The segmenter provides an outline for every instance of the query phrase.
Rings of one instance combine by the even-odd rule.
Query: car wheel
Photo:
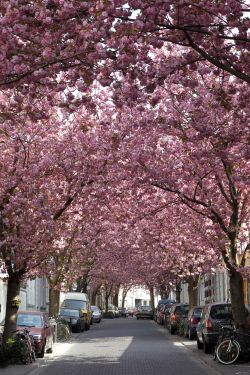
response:
[[[87,323],[85,323],[85,331],[88,331],[90,329],[90,325]]]
[[[139,320],[139,317],[136,317],[137,320]]]
[[[51,347],[47,350],[47,353],[53,353],[53,350],[54,342],[52,339],[51,343]]]
[[[204,338],[203,340],[203,349],[204,353],[209,354],[211,353],[211,347],[205,340]]]
[[[203,343],[200,342],[197,336],[197,347],[199,350],[203,349]]]
[[[188,330],[188,334],[189,335],[185,336],[189,338],[189,340],[194,340],[195,336],[193,332],[192,332],[190,328]]]
[[[43,358],[45,353],[45,344],[46,346],[45,342],[40,353],[37,353],[37,357],[39,358]]]
[[[81,332],[81,325],[77,325],[76,327],[76,331],[74,332],[79,333]]]
[[[169,331],[172,336],[175,332],[174,328],[171,326],[170,327]]]

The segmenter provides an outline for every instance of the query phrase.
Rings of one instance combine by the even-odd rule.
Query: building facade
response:
[[[21,310],[29,310],[44,311],[48,311],[49,307],[49,291],[48,284],[46,278],[37,278],[33,280],[28,280],[22,284],[21,288],[20,293],[21,304],[19,308]],[[4,321],[5,315],[6,306],[7,290],[7,274],[0,274],[0,322]]]

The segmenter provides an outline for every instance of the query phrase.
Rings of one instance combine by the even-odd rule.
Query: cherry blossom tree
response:
[[[247,121],[249,111],[248,98],[244,95],[250,91],[245,84],[237,83],[228,76],[215,78],[209,73],[201,75],[196,72],[177,82],[175,77],[162,87],[156,88],[152,94],[143,93],[144,103],[138,100],[129,108],[125,106],[114,115],[110,131],[116,139],[116,154],[121,168],[135,178],[140,186],[147,182],[153,186],[176,198],[183,206],[188,207],[193,214],[205,219],[207,233],[213,236],[215,249],[219,248],[230,277],[230,287],[234,318],[241,328],[245,326],[245,313],[242,275],[241,270],[249,244],[246,230],[249,218],[249,132]],[[129,102],[127,87],[121,87],[121,91],[126,99],[125,103],[132,104],[133,96]],[[243,256],[239,264],[237,255],[242,252]],[[191,88],[191,82],[196,83]],[[240,100],[242,94],[245,100]],[[186,81],[190,82],[187,86]]]
[[[16,121],[15,127],[7,126],[5,122],[5,129],[2,133],[1,152],[1,233],[1,258],[4,262],[9,276],[4,341],[8,338],[15,326],[16,309],[12,307],[13,301],[18,298],[21,279],[27,276],[32,277],[39,273],[38,268],[42,264],[51,264],[51,254],[43,249],[49,249],[59,235],[57,222],[71,219],[65,214],[70,207],[72,215],[76,215],[75,209],[77,200],[83,192],[88,196],[95,180],[99,179],[105,163],[105,158],[98,159],[96,155],[96,144],[93,136],[94,128],[87,131],[83,121],[76,126],[74,122],[70,125],[68,117],[65,125],[61,114],[50,112],[49,119],[36,121],[26,119],[26,123],[18,122],[22,118],[22,114],[15,116]],[[65,235],[69,240],[72,233],[72,228],[64,223]],[[54,257],[59,254],[55,251]],[[62,253],[66,249],[62,248]],[[59,258],[64,255],[60,254]]]

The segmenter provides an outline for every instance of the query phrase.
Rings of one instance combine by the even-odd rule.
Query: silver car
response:
[[[93,322],[98,323],[100,323],[102,319],[102,312],[99,307],[95,306],[91,306],[92,316],[92,318]]]
[[[136,313],[136,318],[137,320],[142,318],[146,318],[153,319],[154,315],[153,311],[151,306],[145,305],[141,305],[143,306],[139,306]]]

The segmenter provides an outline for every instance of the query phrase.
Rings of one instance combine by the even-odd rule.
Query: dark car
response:
[[[59,318],[64,320],[64,321],[68,323],[69,327],[70,327],[72,332],[79,332],[84,331],[86,323],[86,318],[81,309],[63,308],[61,308],[59,312]]]
[[[45,350],[46,351],[51,354],[53,350],[53,346],[55,339],[55,334],[54,327],[50,324],[48,315],[44,312],[30,311],[19,311],[17,315],[17,330],[21,330],[25,327],[30,331],[30,335],[32,335],[34,340],[35,350],[37,357],[44,357]]]
[[[169,315],[167,318],[166,322],[166,326],[171,334],[174,334],[177,330],[178,332],[180,322],[183,317],[186,317],[188,313],[189,309],[189,305],[187,304],[180,303],[178,304],[173,304],[170,310]]]
[[[232,320],[232,313],[231,304],[222,302],[223,303],[211,303],[204,306],[202,312],[200,321],[197,327],[197,345],[198,349],[203,349],[205,353],[211,353],[211,348],[215,346],[218,340],[220,328],[222,326],[231,324]]]
[[[163,325],[164,323],[164,310],[166,305],[168,305],[168,306],[173,304],[177,302],[176,301],[169,299],[161,299],[158,303],[156,308],[155,310],[154,319],[158,324]]]
[[[139,306],[135,315],[137,320],[143,318],[148,318],[153,319],[154,315],[153,311],[151,306],[145,305],[141,305],[143,306]]]
[[[172,307],[173,303],[169,303],[171,304],[164,304],[161,308],[158,314],[157,321],[157,323],[166,327],[166,323],[168,319],[171,307]]]
[[[184,336],[187,337],[191,340],[195,339],[196,337],[196,330],[198,323],[199,323],[202,311],[202,307],[200,306],[196,306],[192,308],[189,311],[187,318],[185,319],[184,328]]]
[[[163,325],[166,329],[167,327],[167,325],[169,321],[170,314],[171,308],[173,304],[168,304],[170,305],[165,305],[164,308],[163,313],[162,311],[163,317]]]
[[[118,308],[120,312],[121,317],[125,317],[125,318],[129,316],[129,312],[128,311],[124,306],[123,308],[121,307],[119,308]]]

